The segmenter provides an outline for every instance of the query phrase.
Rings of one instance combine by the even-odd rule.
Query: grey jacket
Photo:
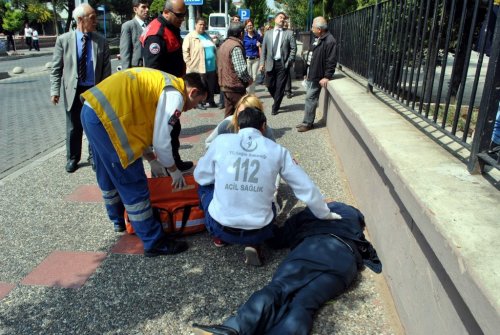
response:
[[[282,30],[282,34],[281,43],[279,47],[281,54],[281,60],[284,66],[287,68],[291,66],[295,60],[295,56],[297,51],[296,41],[291,30]],[[261,54],[260,61],[260,65],[265,64],[265,71],[270,73],[273,69],[274,61],[272,53],[273,45],[273,29],[270,29],[265,33],[262,44]]]
[[[131,67],[143,66],[142,51],[142,47],[139,38],[142,33],[143,33],[143,29],[135,18],[128,21],[123,24],[121,29],[120,44],[120,53],[122,69],[124,70]]]
[[[76,31],[71,31],[57,37],[55,45],[50,76],[51,85],[50,90],[50,96],[61,96],[61,86],[63,86],[62,94],[65,110],[69,111],[74,101],[78,82],[78,69]],[[97,84],[111,74],[111,68],[109,47],[105,38],[97,32],[91,32],[95,84]]]

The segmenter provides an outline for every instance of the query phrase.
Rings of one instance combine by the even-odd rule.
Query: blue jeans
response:
[[[258,230],[239,230],[239,232],[230,232],[214,219],[211,216],[208,210],[209,205],[213,198],[214,189],[214,185],[208,185],[204,186],[200,185],[198,190],[201,206],[205,213],[205,223],[207,230],[211,236],[218,238],[229,244],[254,245],[258,245],[262,243],[273,236],[273,231],[274,225],[272,222],[266,226]],[[274,207],[273,210],[275,212]]]
[[[154,218],[150,202],[148,186],[142,160],[138,159],[124,169],[121,164],[107,132],[93,109],[84,104],[81,114],[81,121],[93,153],[93,157],[96,168],[96,174],[97,182],[102,192],[108,216],[115,223],[124,223],[124,209],[126,209],[136,234],[143,242],[145,250],[153,249],[159,241],[163,240],[164,234],[161,223]]]

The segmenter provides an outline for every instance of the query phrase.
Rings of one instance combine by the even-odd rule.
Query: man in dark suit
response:
[[[330,202],[327,207],[332,211],[342,216],[341,220],[321,220],[316,218],[309,208],[289,218],[282,227],[275,226],[274,237],[268,242],[275,248],[289,247],[291,251],[278,267],[270,283],[260,290],[251,295],[247,302],[240,307],[235,315],[229,318],[221,325],[206,325],[194,324],[196,335],[254,335],[309,334],[312,327],[314,314],[323,304],[344,292],[356,278],[358,272],[366,266],[376,273],[382,272],[382,265],[373,246],[366,240],[363,232],[365,225],[363,214],[356,208],[340,202]]]
[[[283,30],[283,25],[287,17],[285,13],[279,12],[275,17],[275,25],[274,29],[267,31],[263,39],[260,61],[260,71],[266,71],[266,82],[269,92],[273,98],[274,102],[272,108],[272,115],[278,114],[284,94],[286,83],[290,74],[290,68],[294,62],[297,49],[295,39],[291,30]]]
[[[133,10],[135,14],[134,18],[124,23],[121,28],[120,47],[120,53],[122,69],[123,70],[133,67],[143,66],[142,51],[142,47],[139,39],[145,28],[149,10],[149,0],[132,0]]]
[[[80,118],[82,106],[80,95],[89,88],[94,86],[111,74],[111,68],[109,48],[107,41],[103,36],[95,32],[97,24],[97,18],[95,10],[89,5],[85,3],[75,8],[72,15],[77,24],[77,29],[66,33],[58,37],[55,44],[50,77],[51,85],[50,91],[52,104],[58,104],[60,99],[61,87],[64,100],[64,106],[66,113],[67,132],[66,137],[67,157],[66,172],[71,173],[76,171],[81,157],[81,149],[83,130]],[[89,161],[93,160],[90,155]]]

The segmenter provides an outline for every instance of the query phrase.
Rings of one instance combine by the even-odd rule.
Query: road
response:
[[[64,108],[62,102],[57,106],[52,105],[50,101],[50,93],[49,70],[45,69],[45,64],[51,61],[52,55],[35,57],[13,60],[0,60],[0,72],[11,72],[15,66],[23,66],[26,72],[0,81],[0,179],[21,168],[30,162],[64,145],[65,141],[65,121]],[[114,71],[118,64],[117,60],[112,60],[112,67]],[[63,167],[60,172],[64,172]]]

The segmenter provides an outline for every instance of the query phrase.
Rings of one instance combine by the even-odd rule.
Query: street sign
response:
[[[241,9],[241,7],[238,11],[238,15],[240,16],[241,20],[242,21],[246,21],[244,20],[250,19],[250,9]]]
[[[186,0],[184,1],[185,5],[192,5],[199,6],[203,5],[204,1],[202,0]]]

